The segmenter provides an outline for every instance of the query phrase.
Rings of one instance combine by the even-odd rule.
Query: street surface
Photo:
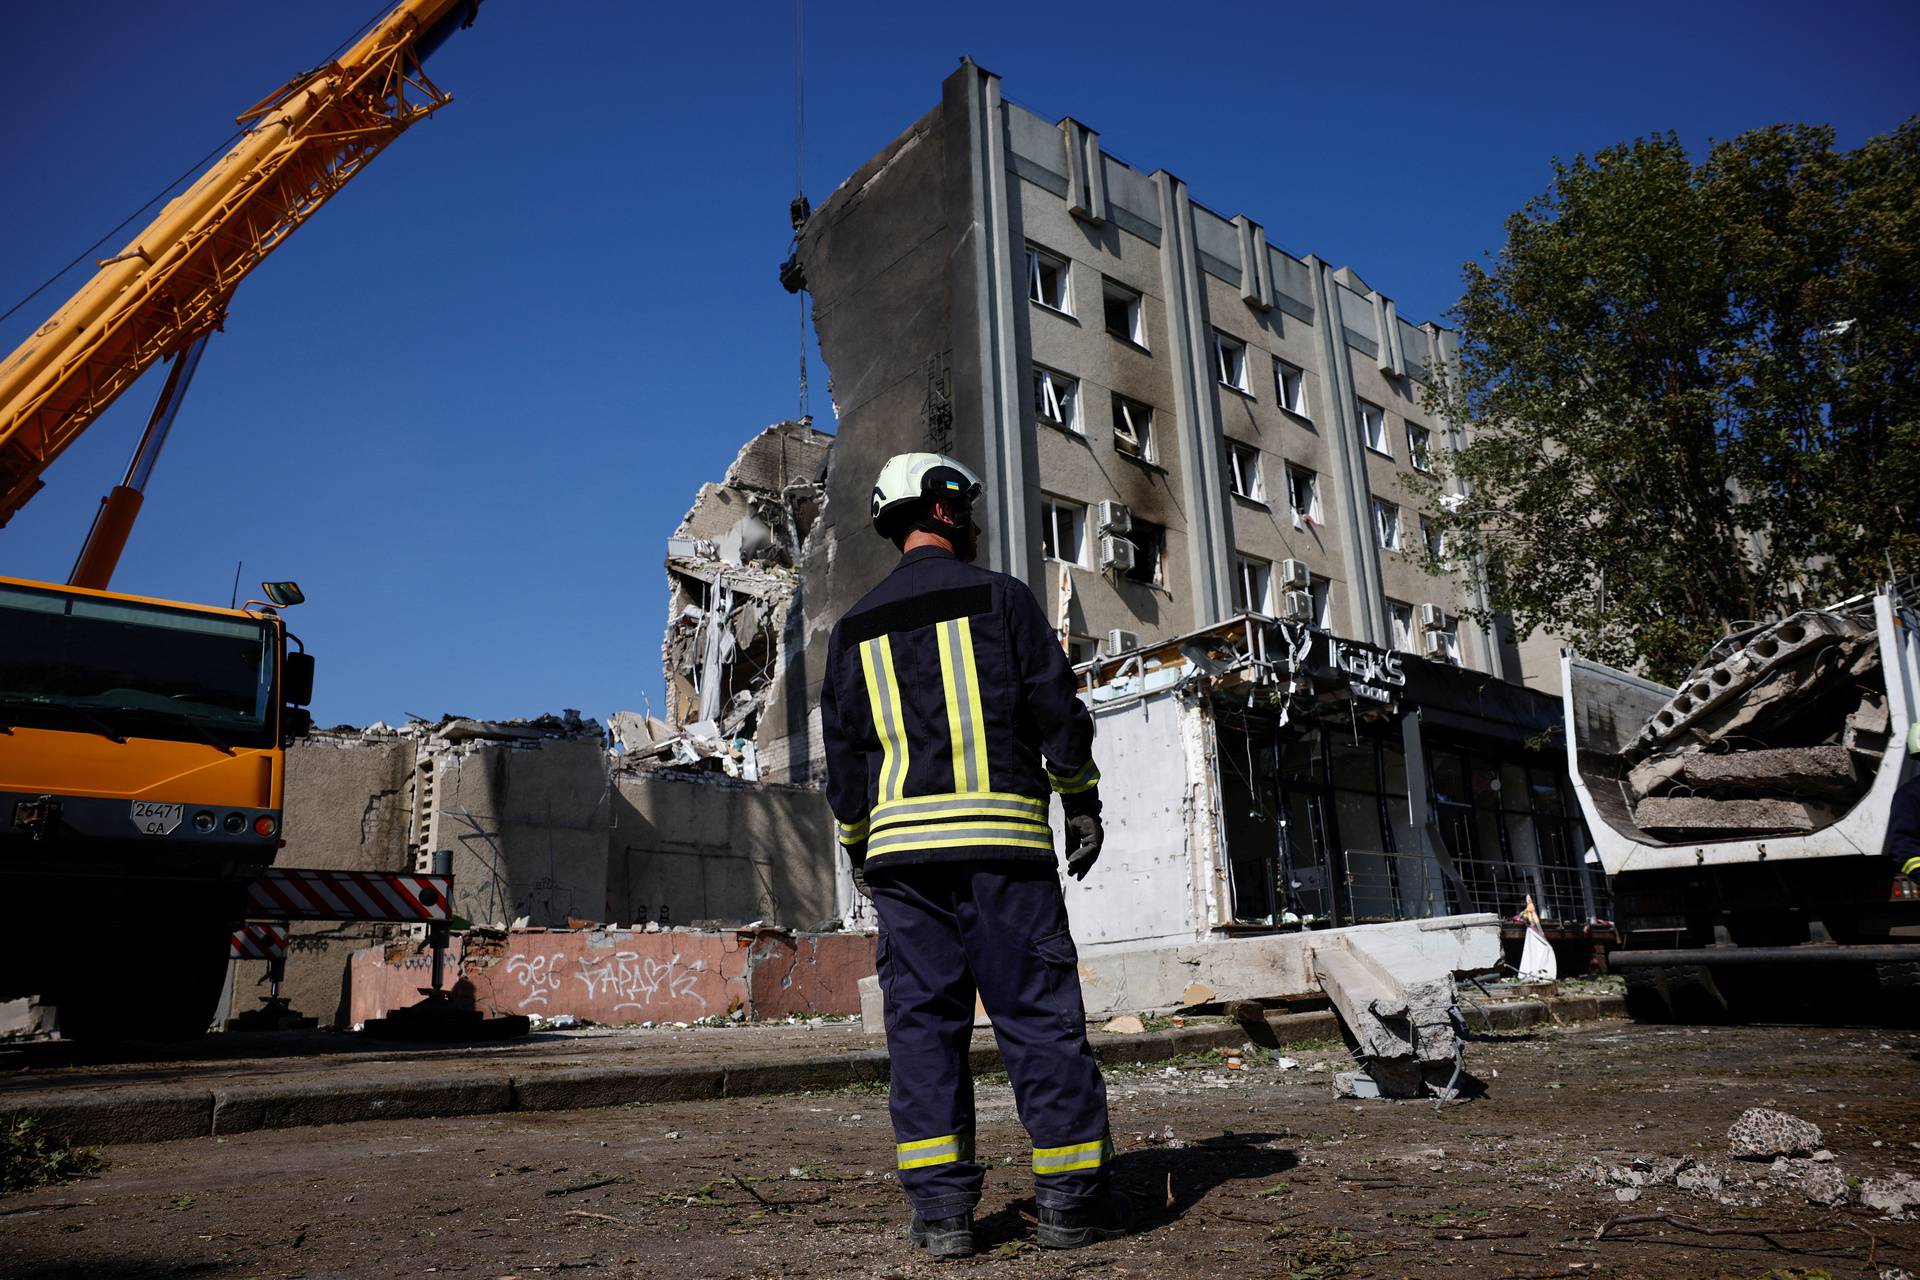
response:
[[[0,1199],[0,1276],[140,1277],[647,1276],[1410,1276],[1882,1278],[1920,1269],[1920,1221],[1894,1221],[1854,1204],[1831,1210],[1808,1202],[1812,1161],[1781,1168],[1728,1160],[1727,1127],[1748,1107],[1772,1107],[1820,1125],[1835,1169],[1854,1183],[1920,1173],[1920,1035],[1869,1030],[1653,1028],[1612,1021],[1501,1036],[1472,1047],[1467,1065],[1487,1083],[1486,1097],[1452,1106],[1334,1099],[1328,1084],[1345,1053],[1330,1043],[1283,1049],[1299,1066],[1262,1061],[1228,1072],[1219,1058],[1108,1071],[1119,1179],[1143,1214],[1138,1236],[1074,1253],[1043,1254],[1032,1245],[1025,1142],[1004,1081],[981,1084],[978,1147],[993,1163],[980,1221],[982,1257],[936,1265],[905,1244],[884,1093],[856,1090],[605,1109],[337,1125],[105,1149],[111,1165],[98,1179]]]

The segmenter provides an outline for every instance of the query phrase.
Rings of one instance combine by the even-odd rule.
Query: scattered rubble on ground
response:
[[[1737,637],[1725,657],[1692,673],[1644,725],[1623,754],[1633,764],[1625,780],[1639,828],[1673,838],[1799,833],[1817,830],[1838,818],[1866,789],[1886,747],[1889,723],[1873,623],[1841,612],[1805,611]]]

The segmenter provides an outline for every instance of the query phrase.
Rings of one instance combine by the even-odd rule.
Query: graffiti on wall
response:
[[[547,1007],[551,995],[562,986],[563,980],[560,968],[564,957],[562,953],[556,952],[549,955],[515,955],[507,963],[507,971],[520,984],[522,995],[517,1007],[523,1009],[535,1004]]]
[[[697,961],[683,969],[679,952],[663,963],[630,951],[620,951],[596,964],[589,964],[585,958],[578,959],[576,978],[585,987],[588,1000],[610,995],[617,998],[612,1008],[637,1010],[650,1006],[657,994],[669,1001],[682,998],[693,1000],[705,1011],[709,1003],[695,988],[708,975],[704,961]]]

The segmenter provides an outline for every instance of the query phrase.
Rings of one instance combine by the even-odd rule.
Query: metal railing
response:
[[[1345,854],[1346,872],[1344,880],[1347,913],[1356,921],[1424,918],[1463,913],[1491,912],[1508,918],[1520,912],[1530,894],[1543,919],[1570,923],[1609,918],[1611,913],[1604,877],[1581,866],[1511,862],[1501,859],[1449,858],[1452,874],[1440,859],[1424,854],[1349,849]]]

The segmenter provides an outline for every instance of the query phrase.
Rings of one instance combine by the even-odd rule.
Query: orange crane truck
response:
[[[167,378],[123,482],[105,498],[66,584],[0,577],[0,900],[8,907],[0,941],[0,1001],[33,995],[56,1008],[62,1035],[83,1038],[167,1038],[204,1032],[219,999],[233,929],[243,918],[248,887],[272,864],[280,847],[286,746],[309,728],[314,662],[286,629],[280,610],[301,600],[293,583],[262,584],[269,600],[227,609],[127,594],[108,587],[156,461],[210,334],[220,328],[238,282],[404,130],[450,101],[424,72],[423,59],[475,15],[479,0],[404,0],[333,58],[296,78],[241,115],[238,143],[97,271],[75,295],[0,365],[0,527],[40,488],[49,465],[154,363],[168,363]]]

